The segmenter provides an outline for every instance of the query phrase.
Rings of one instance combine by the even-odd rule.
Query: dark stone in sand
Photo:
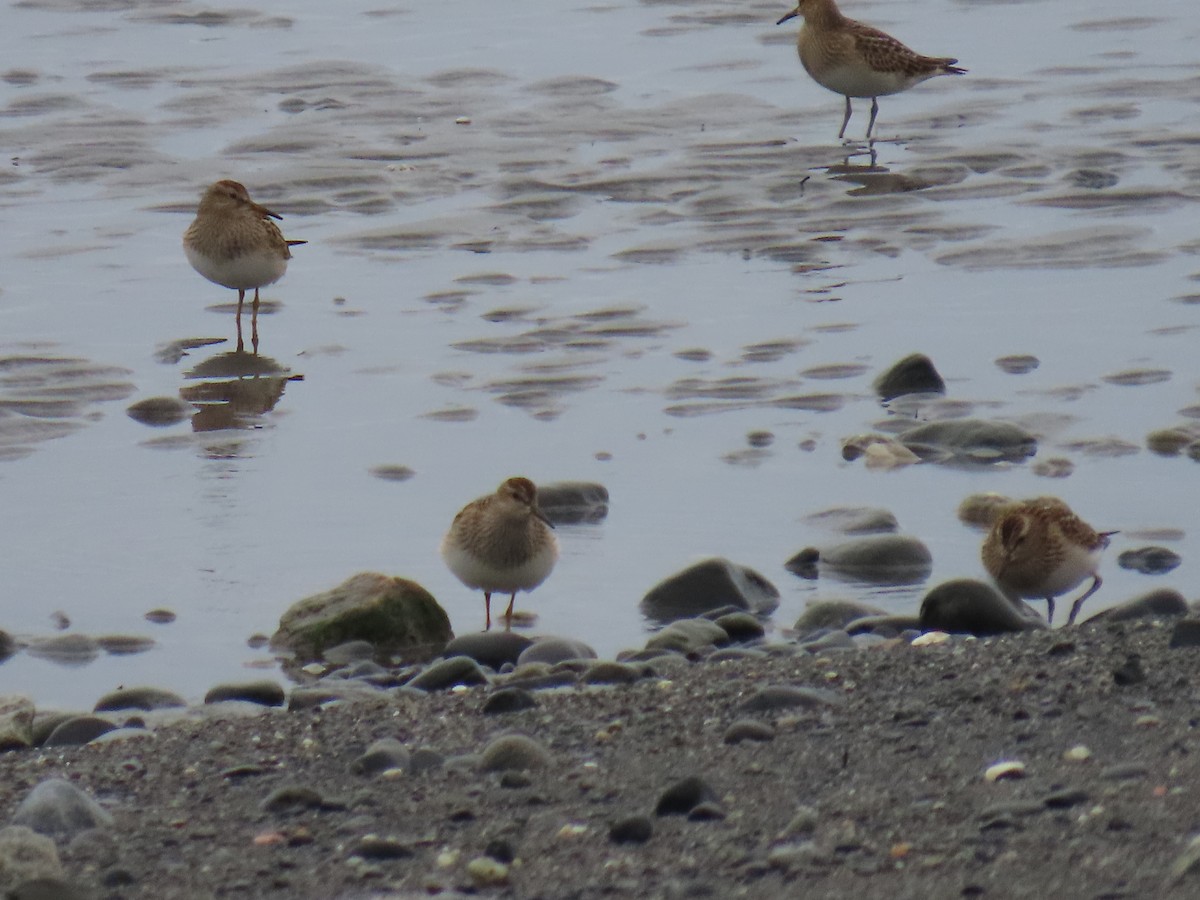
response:
[[[716,792],[702,779],[694,775],[675,782],[660,795],[654,811],[657,816],[676,815],[686,815],[703,803],[715,803],[718,799]]]
[[[1048,809],[1065,809],[1089,802],[1090,798],[1087,792],[1077,789],[1066,788],[1055,791],[1044,798],[1043,803]]]
[[[742,704],[741,710],[754,712],[773,711],[798,707],[810,708],[843,706],[846,700],[842,695],[829,689],[788,685],[770,685],[760,689]]]
[[[757,640],[765,635],[765,628],[763,624],[757,617],[745,612],[734,612],[725,614],[714,619],[714,623],[723,629],[731,640],[738,642],[745,642]]]
[[[888,400],[901,395],[916,393],[944,393],[945,389],[944,381],[929,358],[923,354],[914,353],[898,361],[875,379],[873,386],[876,392],[881,398]]]
[[[228,701],[242,701],[268,707],[283,706],[286,698],[284,690],[278,683],[268,680],[216,685],[205,694],[204,703],[210,704]]]
[[[855,620],[871,616],[887,615],[887,610],[867,604],[849,600],[824,600],[810,602],[793,626],[793,631],[802,636],[808,635],[821,629],[840,629]]]
[[[850,636],[875,635],[884,638],[891,638],[896,637],[907,631],[917,631],[921,629],[921,622],[919,616],[903,615],[882,615],[878,616],[869,616],[854,620],[845,626],[845,632]]]
[[[723,741],[727,744],[737,744],[744,741],[761,742],[772,741],[775,737],[775,731],[771,726],[754,719],[738,719],[730,725],[723,735]]]
[[[407,769],[410,763],[411,755],[406,746],[395,738],[383,738],[373,742],[351,765],[351,771],[356,774],[372,776],[391,769]]]
[[[410,843],[398,838],[370,834],[362,837],[352,844],[348,855],[367,860],[386,861],[410,858],[414,855],[414,851]]]
[[[1126,621],[1138,619],[1182,616],[1188,613],[1187,601],[1178,591],[1167,588],[1161,588],[1134,598],[1118,605],[1102,610],[1089,618],[1085,623]]]
[[[13,825],[23,825],[39,833],[53,837],[57,840],[69,841],[75,835],[93,828],[106,828],[112,825],[112,816],[87,794],[70,782],[56,778],[40,782],[34,787],[20,804],[10,820]]]
[[[132,688],[121,688],[103,695],[94,706],[95,712],[135,709],[146,711],[183,707],[187,705],[185,700],[174,692],[152,687],[136,687]]]
[[[287,814],[312,809],[322,809],[326,806],[324,798],[318,791],[309,787],[296,785],[287,785],[274,790],[260,803],[260,808],[266,812],[276,814]]]
[[[1200,646],[1200,618],[1185,618],[1175,623],[1168,646],[1175,648]]]
[[[609,835],[611,841],[618,844],[633,843],[641,844],[649,840],[653,832],[653,827],[651,819],[645,816],[633,816],[616,821],[610,826]]]
[[[949,453],[952,457],[984,463],[1007,461],[1021,461],[1036,454],[1037,442],[1035,435],[1011,423],[976,419],[954,419],[927,423],[905,431],[898,436],[901,443],[920,456],[932,456],[936,458],[942,453]]]
[[[590,666],[580,679],[580,683],[595,685],[631,684],[641,679],[644,674],[642,667],[614,661],[598,661]]]
[[[483,751],[480,761],[480,767],[485,771],[525,771],[545,768],[550,763],[550,755],[542,745],[530,737],[520,734],[508,734],[493,740]]]
[[[866,536],[846,541],[818,551],[820,573],[847,580],[867,582],[874,584],[914,584],[927,580],[932,568],[932,557],[927,547],[919,540],[911,536],[888,534]],[[790,571],[793,567],[793,561],[786,564]],[[794,560],[810,551],[803,551]]]
[[[1118,558],[1118,565],[1123,568],[1133,570],[1145,574],[1163,574],[1177,568],[1182,561],[1179,554],[1165,547],[1151,546],[1132,550],[1128,550],[1121,553]]]
[[[557,525],[601,522],[607,517],[609,498],[608,490],[601,484],[589,482],[556,482],[539,486],[537,492],[538,506],[551,522]]]
[[[1130,686],[1142,683],[1147,679],[1139,654],[1128,654],[1126,661],[1113,670],[1114,683],[1120,686]]]
[[[1047,627],[1044,621],[1023,613],[1022,608],[1017,606],[989,585],[973,579],[956,579],[939,584],[926,594],[920,608],[920,627],[922,631],[941,631],[986,636],[1018,632]]]
[[[448,658],[456,656],[468,657],[483,665],[498,671],[506,664],[516,665],[523,651],[534,643],[530,638],[515,632],[499,631],[478,632],[456,637],[447,644],[441,656]]]
[[[496,691],[485,700],[481,710],[485,714],[504,714],[516,712],[535,707],[538,703],[530,691],[516,687],[507,687]]]
[[[54,728],[46,738],[42,745],[48,747],[78,745],[86,744],[95,738],[114,730],[118,727],[115,723],[97,716],[82,715],[70,717]]]
[[[409,580],[367,572],[353,576],[333,589],[301,600],[291,606],[281,617],[279,627],[271,639],[271,648],[291,650],[301,661],[320,659],[325,649],[353,640],[367,640],[383,653],[401,653],[412,658],[431,658],[439,653],[453,636],[448,616],[432,596],[421,586]]]
[[[727,559],[713,558],[696,564],[666,579],[647,593],[640,603],[641,612],[653,621],[666,622],[702,615],[711,610],[726,606],[731,606],[757,614],[767,614],[778,606],[779,592],[768,580],[754,570],[733,563]]]
[[[444,690],[459,685],[477,685],[487,683],[487,677],[475,660],[465,656],[457,656],[432,663],[423,671],[408,682],[408,686],[426,691]]]
[[[520,654],[517,661],[518,666],[528,663],[537,662],[552,664],[572,660],[596,659],[597,653],[583,641],[562,637],[545,637],[535,641]]]
[[[728,642],[728,634],[719,626],[705,618],[693,618],[674,621],[647,641],[646,649],[670,649],[684,654],[696,652],[710,646],[719,646]]]

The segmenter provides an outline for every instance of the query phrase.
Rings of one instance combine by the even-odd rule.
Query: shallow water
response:
[[[1196,419],[1197,201],[1195,15],[1177,0],[1132,19],[1125,3],[847,3],[845,9],[929,53],[957,55],[970,72],[881,100],[876,160],[835,142],[843,101],[807,80],[793,52],[794,23],[775,28],[786,3],[647,2],[436,5],[263,4],[216,12],[199,5],[29,1],[9,8],[0,81],[0,131],[11,162],[0,174],[0,496],[4,533],[0,626],[28,640],[54,636],[59,611],[75,633],[149,635],[155,648],[68,668],[23,652],[0,666],[0,687],[49,705],[86,706],[117,684],[154,683],[191,696],[273,662],[246,639],[272,630],[286,606],[366,568],[409,576],[432,590],[460,633],[482,626],[482,602],[445,571],[435,548],[455,510],[510,475],[602,481],[613,497],[605,523],[560,528],[563,558],[548,583],[518,604],[539,614],[536,631],[583,637],[605,656],[644,640],[637,600],[661,578],[706,555],[724,555],[764,573],[784,595],[771,624],[785,629],[811,598],[856,595],[898,611],[913,610],[928,585],[884,588],[794,578],[782,565],[798,549],[836,539],[803,519],[829,506],[883,505],[934,552],[932,580],[979,574],[979,534],[957,522],[955,507],[968,493],[1059,494],[1097,527],[1118,530],[1092,611],[1156,586],[1175,586],[1194,599],[1195,463],[1146,451],[1146,432]],[[947,403],[915,411],[917,418],[969,414],[1020,421],[1043,437],[1037,458],[1070,459],[1069,478],[1039,478],[1032,464],[970,469],[925,464],[881,473],[842,459],[841,440],[890,423],[870,384],[876,373],[913,350],[929,354],[948,381]],[[228,365],[234,330],[231,295],[192,272],[178,244],[205,184],[232,176],[284,217],[285,235],[306,239],[259,320],[260,355],[279,366],[277,377],[242,378],[238,397],[204,370]],[[148,427],[123,414],[138,399],[228,399],[172,426]],[[1165,577],[1120,570],[1117,553],[1153,543],[1165,529],[1185,563]],[[1022,353],[1038,358],[1033,371],[1010,375],[995,361]],[[157,606],[179,614],[171,625],[142,619]],[[373,475],[381,465],[411,468],[404,481]],[[847,133],[861,136],[868,109],[859,103]]]

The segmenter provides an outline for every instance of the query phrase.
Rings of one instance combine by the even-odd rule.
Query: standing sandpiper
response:
[[[851,115],[851,97],[871,98],[873,104],[865,139],[869,142],[878,111],[878,97],[902,92],[931,77],[947,74],[965,74],[966,70],[955,66],[957,59],[921,56],[888,34],[842,15],[834,0],[800,0],[796,8],[778,20],[777,25],[798,16],[805,18],[797,42],[798,53],[804,69],[818,84],[845,97],[845,115],[837,138],[842,139]]]
[[[196,217],[185,233],[183,243],[188,260],[195,270],[208,280],[238,292],[237,317],[240,349],[240,325],[242,308],[246,291],[254,288],[253,310],[255,321],[259,305],[259,288],[276,282],[285,274],[291,246],[307,243],[300,240],[286,240],[271,219],[281,219],[279,215],[251,200],[245,187],[237,181],[221,180],[209,187],[201,198]]]
[[[491,627],[490,603],[492,592],[510,593],[510,601],[504,616],[507,624],[511,624],[516,591],[532,591],[548,577],[558,558],[558,545],[550,522],[537,506],[537,488],[528,478],[515,477],[507,479],[494,493],[472,501],[457,514],[441,545],[441,554],[452,573],[469,588],[483,590],[485,599],[485,630]]]
[[[1005,594],[1011,598],[1046,599],[1048,606],[1047,622],[1053,622],[1054,598],[1073,589],[1090,576],[1093,580],[1091,586],[1073,602],[1067,624],[1073,624],[1084,601],[1102,585],[1102,579],[1097,572],[1102,552],[1109,544],[1112,532],[1099,533],[1079,518],[1063,501],[1053,497],[1042,497],[1011,504],[1000,509],[982,546],[981,553],[983,564]]]

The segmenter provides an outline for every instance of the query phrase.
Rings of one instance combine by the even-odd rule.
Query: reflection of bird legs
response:
[[[259,338],[257,326],[257,317],[259,309],[259,293],[256,287],[254,300],[252,306],[252,346],[253,354],[257,357],[259,346]]]

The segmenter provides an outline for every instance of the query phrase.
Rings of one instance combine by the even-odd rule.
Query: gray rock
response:
[[[666,649],[685,654],[695,652],[709,646],[719,646],[728,642],[728,636],[722,628],[709,620],[700,618],[676,620],[646,642],[646,648],[651,650]]]
[[[353,576],[334,589],[298,601],[284,613],[270,643],[274,650],[291,650],[301,660],[318,660],[326,649],[353,640],[369,641],[382,652],[403,654],[407,657],[427,659],[439,654],[453,635],[447,614],[424,588],[412,581],[370,572]]]
[[[183,698],[173,692],[159,688],[145,686],[143,687],[121,688],[102,695],[93,708],[95,712],[131,710],[132,709],[147,711],[186,707],[187,703]]]
[[[498,671],[506,664],[516,665],[523,651],[532,645],[533,641],[529,638],[516,632],[498,630],[496,631],[478,632],[456,637],[447,644],[442,654],[445,657],[461,656],[470,658],[481,664]]]
[[[249,682],[221,684],[213,687],[205,694],[204,703],[209,704],[230,701],[242,701],[268,707],[283,706],[286,698],[284,690],[277,682],[265,679]]]
[[[1034,455],[1037,449],[1037,440],[1033,434],[1011,423],[976,419],[952,419],[927,423],[904,431],[898,437],[909,449],[921,456],[938,456],[940,451],[960,460],[984,463],[1007,461],[1018,462]]]
[[[112,825],[112,817],[97,802],[72,783],[61,779],[50,779],[37,784],[19,805],[11,820],[13,824],[26,826],[39,833],[58,839],[69,840],[79,833],[92,828],[106,828]]]
[[[715,624],[723,629],[731,640],[738,642],[747,642],[757,640],[765,636],[765,628],[761,620],[747,612],[734,612],[721,615],[714,619]]]
[[[552,664],[572,660],[594,659],[598,654],[584,642],[569,638],[559,637],[546,637],[537,640],[520,654],[517,661],[518,666],[536,662]]]
[[[390,769],[408,769],[412,756],[406,746],[395,738],[384,738],[374,741],[351,765],[351,770],[354,774],[373,776]]]
[[[918,616],[904,615],[881,615],[877,616],[869,616],[854,620],[845,626],[845,632],[855,638],[867,635],[872,635],[883,638],[892,638],[910,630],[915,632],[920,630],[920,620]]]
[[[1117,605],[1100,611],[1087,619],[1085,623],[1127,621],[1136,619],[1174,617],[1187,615],[1189,609],[1186,599],[1177,591],[1166,587],[1143,594]]]
[[[836,507],[803,517],[806,523],[851,535],[886,533],[892,533],[898,530],[898,523],[893,513],[885,509],[869,507]]]
[[[779,601],[779,592],[771,583],[754,570],[733,563],[726,559],[714,558],[698,563],[666,579],[645,595],[639,605],[642,613],[656,622],[667,622],[700,615],[718,608],[728,606],[762,615],[774,610]]]
[[[580,683],[595,685],[630,684],[640,680],[644,674],[641,667],[625,663],[605,660],[597,662],[589,666],[580,679]]]
[[[553,524],[575,524],[600,522],[606,518],[609,504],[609,495],[607,489],[598,483],[569,481],[539,485],[537,490],[538,506]]]
[[[415,852],[411,843],[398,837],[369,834],[361,837],[351,845],[348,855],[370,860],[389,860],[406,859],[414,856]]]
[[[275,789],[260,803],[260,808],[266,812],[276,814],[289,814],[311,809],[318,810],[327,807],[324,798],[318,791],[310,787],[298,785],[286,785]]]
[[[518,734],[508,734],[493,740],[484,750],[481,756],[480,767],[485,771],[497,772],[533,770],[544,768],[549,765],[551,757],[547,750],[539,743],[526,735]]]
[[[768,685],[758,690],[742,704],[741,709],[750,712],[761,712],[795,708],[829,708],[845,705],[845,699],[842,695],[829,689],[789,685]]]
[[[56,726],[46,737],[42,745],[46,747],[61,746],[75,746],[85,744],[102,735],[117,729],[118,725],[105,718],[89,715],[70,716]]]
[[[899,360],[875,379],[873,386],[877,394],[886,401],[901,395],[917,393],[945,393],[945,382],[929,358],[923,354],[914,353]]]
[[[334,665],[349,665],[355,663],[374,660],[378,652],[374,644],[369,641],[360,639],[349,641],[324,649],[321,656],[324,661]]]
[[[819,550],[819,572],[841,579],[876,584],[904,585],[920,583],[927,579],[932,569],[932,557],[927,547],[915,537],[903,535],[872,535],[853,539]]]
[[[745,741],[760,742],[765,742],[773,740],[776,734],[772,727],[755,719],[743,719],[735,720],[726,730],[723,736],[723,742],[727,744],[737,744]]]
[[[1195,647],[1200,646],[1200,618],[1185,618],[1178,621],[1173,628],[1169,644],[1170,648]]]
[[[459,685],[477,685],[487,683],[487,676],[473,659],[463,656],[457,656],[431,663],[426,669],[409,681],[407,686],[427,691],[443,690]]]
[[[1028,614],[989,585],[975,579],[956,579],[936,585],[923,598],[920,610],[920,626],[922,631],[940,631],[985,636],[1018,632],[1047,627],[1045,622],[1038,617]]]
[[[19,648],[18,643],[14,637],[3,629],[0,629],[0,662],[3,662],[15,654]]]
[[[688,815],[699,805],[710,802],[715,803],[718,799],[716,792],[702,778],[691,776],[675,782],[660,795],[655,808],[655,814],[660,817],[668,815]]]
[[[845,630],[836,629],[831,631],[821,632],[814,632],[807,638],[801,641],[801,647],[810,653],[818,653],[831,650],[847,650],[855,648],[854,640]]]
[[[487,698],[480,710],[485,714],[505,714],[521,711],[535,707],[537,702],[532,693],[522,688],[514,687],[507,687],[496,691]]]
[[[887,615],[887,611],[875,606],[850,600],[824,600],[809,602],[804,611],[794,624],[793,629],[798,635],[805,636],[822,629],[842,629],[851,621],[870,616]]]
[[[21,884],[40,879],[57,879],[65,875],[54,840],[27,827],[14,825],[0,828],[0,896],[7,896]]]
[[[609,828],[609,837],[612,842],[620,844],[643,844],[651,838],[653,831],[653,824],[649,817],[643,816],[632,816],[614,822]]]
[[[17,696],[0,697],[0,752],[30,747],[33,743],[33,725],[35,713],[34,704],[28,698]]]
[[[329,703],[357,700],[381,696],[380,690],[362,681],[343,681],[326,679],[317,684],[293,688],[288,697],[288,710],[295,711],[316,708]]]
[[[1122,552],[1118,558],[1118,565],[1122,568],[1137,571],[1143,574],[1163,574],[1172,570],[1179,566],[1182,560],[1181,556],[1168,548],[1156,546],[1150,546]]]

